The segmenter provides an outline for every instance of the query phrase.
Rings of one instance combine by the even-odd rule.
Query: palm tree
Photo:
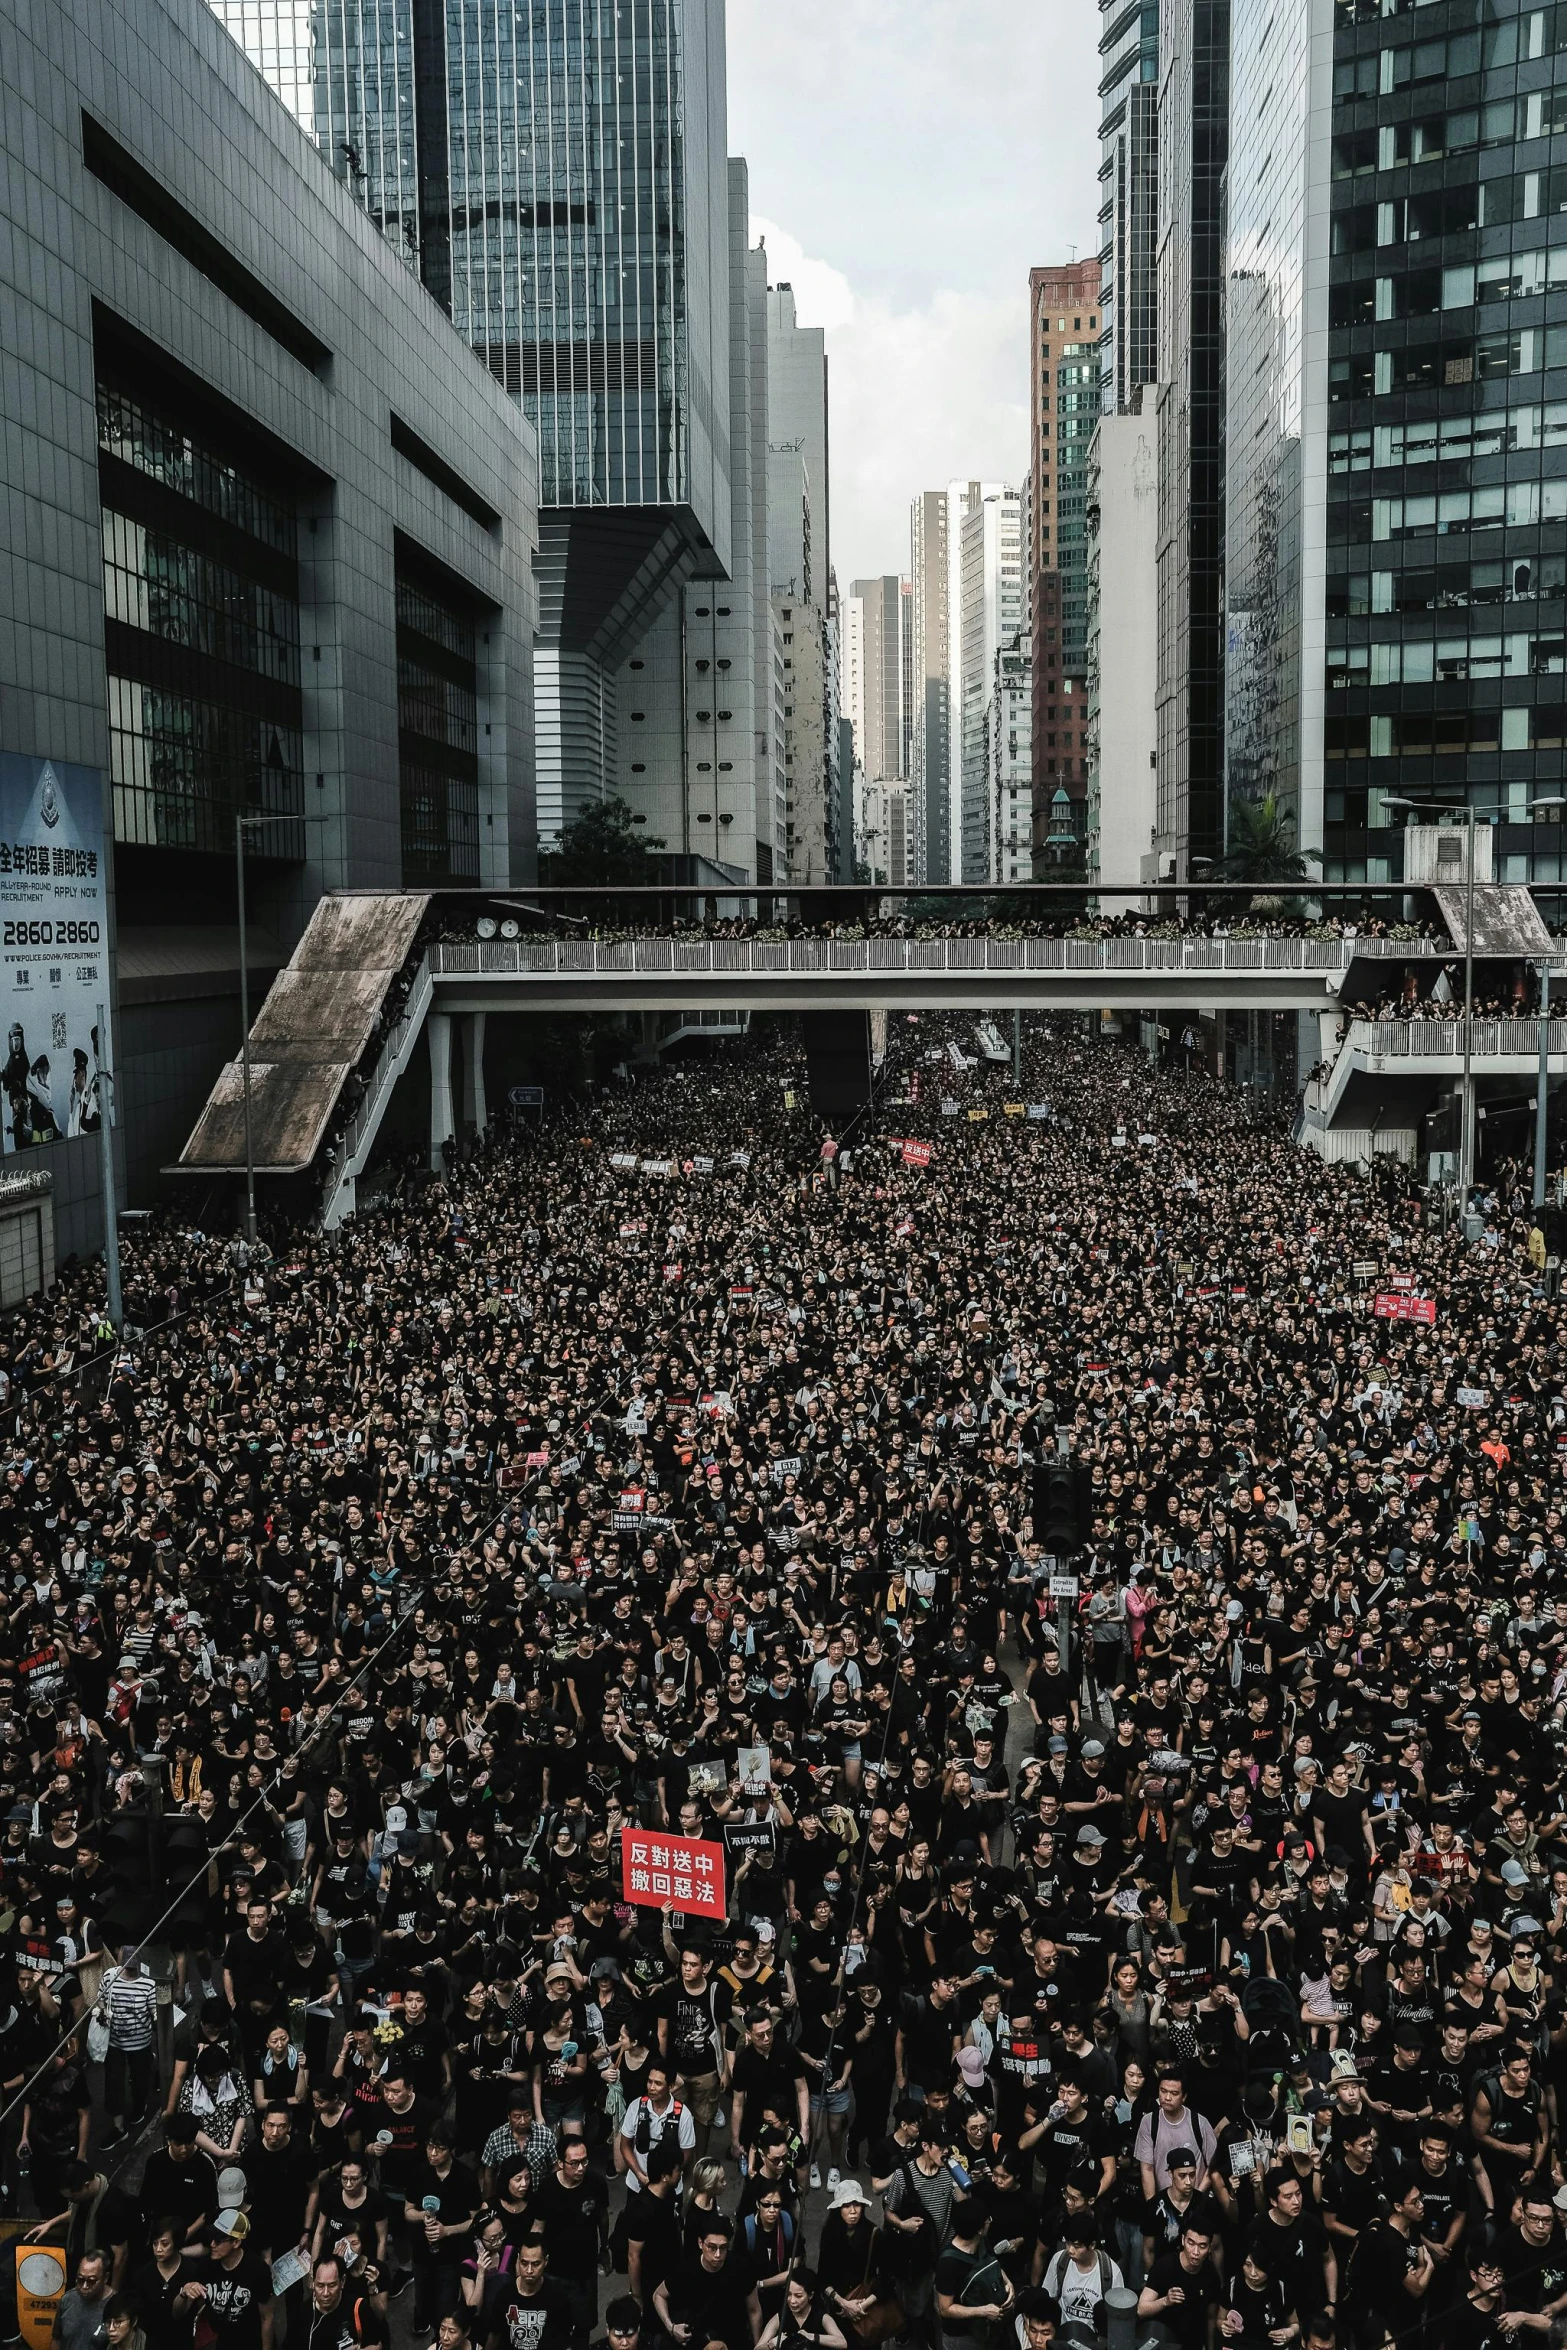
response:
[[[1321,862],[1316,849],[1301,851],[1295,844],[1296,819],[1292,811],[1282,805],[1276,792],[1270,790],[1255,800],[1237,799],[1229,806],[1229,848],[1219,868],[1226,879],[1261,885],[1306,880],[1308,861]]]

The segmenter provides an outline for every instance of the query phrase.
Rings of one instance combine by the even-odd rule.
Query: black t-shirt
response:
[[[150,2154],[144,2167],[140,2206],[144,2234],[147,2238],[160,2218],[171,2217],[179,2221],[187,2234],[198,2220],[214,2216],[218,2208],[216,2166],[205,2152],[193,2148],[187,2156],[178,2159],[165,2147]]]
[[[1157,2313],[1159,2326],[1176,2337],[1184,2350],[1203,2350],[1207,2337],[1208,2312],[1217,2304],[1220,2296],[1219,2282],[1210,2262],[1205,2261],[1195,2276],[1185,2269],[1178,2249],[1158,2256],[1148,2273],[1148,2289],[1162,2297],[1175,2287],[1182,2289],[1184,2300]]]
[[[669,2279],[667,2294],[671,2315],[677,2324],[689,2325],[694,2345],[717,2341],[724,2344],[727,2350],[749,2350],[751,2338],[744,2283],[733,2264],[727,2260],[716,2274],[704,2269],[698,2256],[693,2255],[682,2262]]]
[[[586,2284],[596,2276],[598,2251],[602,2236],[602,2221],[608,2206],[608,2187],[602,2176],[587,2170],[574,2185],[564,2185],[553,2168],[533,2193],[532,2206],[544,2225],[551,2272],[558,2277]]]
[[[1386,2220],[1379,2217],[1369,2224],[1355,2249],[1353,2288],[1355,2304],[1373,2311],[1381,2325],[1397,2333],[1420,2325],[1420,2303],[1404,2289],[1404,2280],[1419,2268],[1419,2246],[1408,2240]]]
[[[505,2350],[567,2350],[572,2336],[572,2320],[562,2291],[546,2277],[535,2295],[525,2296],[511,2283],[497,2308],[489,2337],[503,2345]]]
[[[677,2071],[693,2076],[713,2071],[718,2063],[713,2030],[721,2034],[732,2012],[733,1998],[728,1986],[714,1976],[703,1991],[690,1995],[678,1981],[665,1987],[656,1998],[655,2013],[668,2027],[668,2054]]]
[[[404,2189],[407,2199],[407,2223],[414,2248],[420,2258],[447,2264],[459,2264],[469,2248],[464,2235],[444,2236],[433,2246],[426,2239],[423,2222],[427,2210],[444,2228],[472,2219],[482,2200],[474,2173],[463,2164],[453,2161],[443,2179],[425,2158],[413,2162],[405,2176]]]
[[[744,2046],[735,2061],[732,2077],[733,2092],[744,2097],[743,2119],[747,2139],[754,2139],[766,2109],[775,2110],[786,2124],[798,2121],[797,2084],[805,2072],[800,2058],[792,2051],[775,2043],[770,2053],[765,2057],[751,2045]]]
[[[1567,2240],[1560,2225],[1553,2225],[1549,2239],[1543,2247],[1530,2243],[1516,2226],[1505,2227],[1496,2243],[1495,2257],[1503,2273],[1507,2308],[1537,2314],[1567,2288]]]
[[[210,2256],[192,2263],[190,2279],[203,2285],[206,2296],[199,2306],[198,2318],[205,2317],[215,2331],[221,2350],[256,2350],[261,2341],[261,2312],[273,2299],[269,2264],[257,2253],[246,2249],[232,2268]]]

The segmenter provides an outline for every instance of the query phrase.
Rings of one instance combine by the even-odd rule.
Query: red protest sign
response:
[[[1375,1316],[1392,1320],[1413,1321],[1434,1326],[1436,1319],[1436,1301],[1432,1298],[1419,1297],[1403,1292],[1383,1292],[1376,1294],[1373,1308]]]
[[[906,1139],[900,1145],[903,1160],[906,1165],[920,1167],[928,1166],[931,1160],[932,1150],[930,1144]]]
[[[677,1911],[720,1918],[726,1915],[725,1863],[724,1846],[716,1841],[671,1836],[628,1828],[622,1831],[623,1898],[627,1903],[660,1908],[669,1901]]]

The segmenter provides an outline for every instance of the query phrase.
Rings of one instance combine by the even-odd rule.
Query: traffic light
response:
[[[1079,1549],[1077,1482],[1071,1458],[1047,1454],[1036,1467],[1034,1481],[1034,1522],[1036,1535],[1047,1555],[1065,1561]]]

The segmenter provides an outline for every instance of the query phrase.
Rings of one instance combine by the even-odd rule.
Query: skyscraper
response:
[[[1107,414],[1125,410],[1136,387],[1157,379],[1156,258],[1158,215],[1157,87],[1159,67],[1159,9],[1156,0],[1128,6],[1125,0],[1101,0],[1100,71],[1100,230],[1101,400]]]
[[[1099,407],[1099,262],[1094,260],[1036,269],[1030,272],[1031,533],[1034,569],[1029,585],[1033,638],[1033,762],[1036,846],[1043,847],[1042,825],[1060,826],[1049,810],[1059,784],[1080,809],[1087,789],[1082,711],[1087,644],[1086,522],[1088,449]]]
[[[997,689],[999,655],[1019,637],[1023,614],[1021,503],[1017,493],[998,484],[967,484],[958,525],[960,590],[960,805],[961,881],[980,884],[1000,878],[1001,850],[997,835],[997,806],[986,717]]]
[[[788,878],[817,887],[837,878],[843,852],[837,700],[838,670],[836,592],[830,557],[828,367],[823,330],[799,326],[792,287],[785,281],[767,290],[769,562],[776,625],[784,641]]]
[[[1184,877],[1194,856],[1215,857],[1222,852],[1223,732],[1223,202],[1229,134],[1230,0],[1168,0],[1160,29],[1158,366],[1158,657],[1156,846],[1165,872]]]
[[[895,574],[853,581],[845,612],[857,607],[857,621],[846,624],[845,643],[851,642],[851,628],[857,633],[860,646],[859,706],[856,715],[856,748],[867,777],[880,782],[905,776],[904,725],[906,686],[904,671],[904,582]]]
[[[771,617],[767,527],[768,384],[765,253],[749,245],[749,181],[745,161],[730,159],[729,578],[686,583],[663,605],[617,671],[618,790],[650,840],[684,856],[702,856],[744,881],[771,881],[775,843],[783,838],[783,810],[774,806],[772,775]]]
[[[333,165],[538,429],[540,452],[539,642],[535,662],[541,837],[548,840],[615,777],[617,702],[612,675],[662,604],[685,580],[722,577],[729,566],[729,283],[724,0],[640,0],[638,7],[586,10],[566,0],[466,14],[439,0],[210,0],[216,11],[305,124]]]
[[[951,683],[949,674],[948,555],[948,504],[945,492],[929,491],[918,494],[911,505],[910,666],[912,697],[910,847],[915,881],[937,885],[949,879],[948,787],[951,729]]]

